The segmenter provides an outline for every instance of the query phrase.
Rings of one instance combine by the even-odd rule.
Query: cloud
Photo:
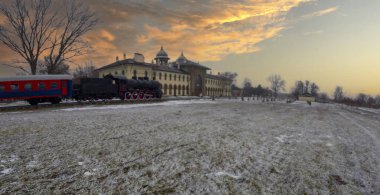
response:
[[[338,9],[338,7],[333,7],[329,8],[317,11],[318,12],[313,12],[313,13],[302,16],[304,18],[310,18],[317,17],[332,13],[337,11]]]
[[[86,35],[85,39],[90,43],[93,49],[91,55],[80,57],[78,61],[89,59],[94,60],[95,64],[99,66],[113,62],[116,55],[121,56],[123,52],[127,52],[129,56],[135,52],[143,53],[147,60],[153,59],[160,46],[163,45],[173,60],[177,58],[181,50],[185,50],[185,55],[191,59],[203,61],[215,61],[223,59],[226,55],[256,52],[261,49],[256,45],[265,40],[278,36],[286,26],[286,15],[292,9],[309,0],[238,0],[234,1],[224,0],[205,0],[201,2],[190,0],[112,0],[82,0],[87,5],[97,14],[100,20],[98,27],[93,31]],[[321,14],[326,14],[332,10],[322,10]]]
[[[322,30],[318,30],[316,31],[306,32],[302,33],[306,36],[311,35],[315,35],[324,33],[324,31]]]
[[[230,54],[238,54],[255,52],[260,50],[256,44],[260,42],[277,36],[284,27],[285,16],[291,9],[308,0],[293,0],[263,1],[243,0],[236,1],[210,0],[206,0],[201,3],[190,0],[184,0],[180,1],[172,0],[157,0],[153,1],[141,0],[131,0],[127,2],[119,0],[101,4],[92,3],[93,9],[97,10],[96,13],[101,13],[104,22],[100,27],[114,34],[116,40],[115,44],[118,49],[130,52],[138,51],[144,53],[148,59],[152,59],[158,50],[160,45],[163,45],[173,60],[178,56],[180,51],[184,50],[187,56],[193,59],[204,61],[211,61],[220,60]],[[100,0],[95,0],[95,2],[100,2]]]

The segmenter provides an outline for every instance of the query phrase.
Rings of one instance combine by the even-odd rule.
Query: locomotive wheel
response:
[[[132,96],[130,92],[126,92],[125,95],[125,99],[130,100]]]
[[[141,100],[145,99],[145,94],[141,92],[139,95],[139,99]]]
[[[134,100],[138,99],[138,95],[139,96],[137,92],[134,92],[133,97]]]

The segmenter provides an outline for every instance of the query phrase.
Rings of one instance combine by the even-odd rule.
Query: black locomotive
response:
[[[159,98],[162,96],[161,85],[159,82],[152,80],[141,80],[127,79],[123,76],[118,76],[108,75],[103,78],[79,78],[73,80],[73,98],[79,101],[84,100],[88,100],[109,99],[118,98],[122,100],[139,100]]]

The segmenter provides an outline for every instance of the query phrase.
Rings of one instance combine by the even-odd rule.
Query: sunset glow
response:
[[[116,0],[109,1],[101,0],[85,0],[84,2],[95,12],[100,21],[96,28],[85,36],[85,40],[89,42],[92,47],[90,54],[74,59],[77,65],[91,60],[98,67],[114,62],[116,56],[121,57],[125,52],[129,58],[136,52],[144,54],[146,61],[150,62],[163,44],[172,61],[176,59],[182,50],[191,58],[211,67],[215,71],[221,72],[230,71],[238,73],[238,86],[246,78],[250,78],[255,86],[259,84],[268,85],[266,78],[271,74],[280,74],[286,81],[286,88],[289,93],[296,80],[310,80],[317,83],[322,91],[331,95],[337,85],[343,86],[347,95],[355,95],[361,92],[373,95],[380,94],[380,59],[377,54],[380,49],[380,26],[379,22],[380,16],[380,2],[368,0],[360,1],[335,0],[331,1],[307,0],[284,0],[272,1],[262,0],[228,1],[212,0],[202,1],[184,0],[180,1],[174,0],[130,0],[126,1]],[[1,44],[0,51],[0,64],[11,64],[20,59]],[[0,76],[15,74],[15,70],[0,65]],[[0,23],[5,21],[0,16]]]

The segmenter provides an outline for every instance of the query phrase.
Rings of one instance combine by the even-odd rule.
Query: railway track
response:
[[[190,97],[188,98],[163,98],[159,99],[141,100],[131,100],[125,101],[121,100],[99,101],[94,101],[72,102],[63,102],[59,104],[52,104],[48,103],[44,104],[40,104],[35,106],[28,105],[24,105],[10,106],[0,107],[0,112],[4,112],[25,111],[29,111],[45,109],[59,108],[78,107],[92,105],[114,105],[135,104],[145,104],[161,102],[168,101],[187,100],[206,99],[210,99],[212,98],[205,97],[199,98],[201,97]]]

